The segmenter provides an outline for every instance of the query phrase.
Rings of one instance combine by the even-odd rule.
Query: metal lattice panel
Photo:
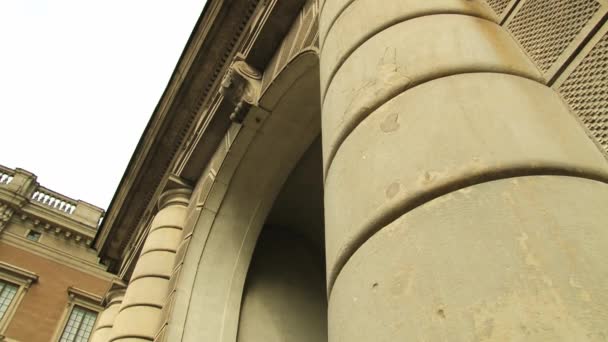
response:
[[[508,28],[529,55],[536,63],[540,70],[547,72],[572,42],[583,28],[600,8],[600,4],[595,0],[527,0],[516,13],[512,21],[508,24]]]
[[[573,71],[559,88],[559,91],[575,113],[577,114],[606,152],[608,152],[608,35],[607,33]]]
[[[488,4],[494,11],[497,15],[501,16],[507,7],[510,2],[510,0],[485,0]]]

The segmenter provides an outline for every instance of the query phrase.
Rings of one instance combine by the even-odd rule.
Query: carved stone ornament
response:
[[[232,64],[221,82],[220,91],[224,98],[234,104],[235,108],[231,114],[230,119],[235,122],[242,123],[246,114],[252,106],[257,106],[261,89],[261,82],[262,76],[260,72],[248,64],[243,60],[238,57]]]
[[[14,212],[15,212],[13,208],[12,208],[6,204],[2,203],[0,203],[0,232],[4,229],[10,220]]]

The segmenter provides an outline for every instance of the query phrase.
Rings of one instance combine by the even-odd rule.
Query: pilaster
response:
[[[161,322],[163,304],[167,295],[174,262],[175,254],[182,239],[182,232],[191,190],[187,188],[176,188],[168,187],[159,198],[158,206],[159,210],[153,220],[138,260],[132,275],[122,303],[119,309],[108,341],[153,341]]]

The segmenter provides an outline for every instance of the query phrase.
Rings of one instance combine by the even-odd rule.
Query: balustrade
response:
[[[13,177],[13,171],[8,169],[0,168],[0,185],[4,185],[8,184],[12,181]]]
[[[32,194],[32,199],[40,204],[47,206],[65,213],[69,215],[73,213],[76,208],[76,203],[68,198],[49,190],[42,187],[40,187]]]

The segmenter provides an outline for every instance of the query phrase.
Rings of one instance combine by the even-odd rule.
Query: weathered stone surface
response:
[[[500,178],[511,175],[559,173],[608,178],[608,165],[603,155],[593,144],[553,90],[534,81],[511,75],[484,73],[476,73],[446,77],[415,87],[385,104],[364,120],[343,143],[328,172],[325,187],[327,264],[329,273],[335,275],[343,260],[372,233],[389,221],[434,196],[488,178]]]
[[[487,20],[469,16],[448,14],[425,16],[397,24],[373,36],[351,55],[339,69],[329,85],[323,104],[323,148],[325,168],[328,168],[339,146],[352,130],[373,110],[400,93],[424,82],[449,75],[476,72],[488,72],[514,74],[541,81],[542,76],[519,48],[506,31],[496,24]],[[329,53],[326,48],[321,55],[321,88],[328,75],[324,68],[324,56]]]
[[[353,255],[340,274],[331,294],[329,308],[329,327],[330,341],[443,341],[604,341],[608,333],[607,307],[608,269],[606,265],[608,184],[579,178],[555,176],[535,176],[500,180],[464,188],[426,203],[391,223],[376,234]]]
[[[452,14],[477,17],[494,22],[498,21],[495,14],[483,0],[464,1],[460,0],[444,0],[422,1],[413,0],[395,1],[386,1],[380,6],[373,0],[358,0],[349,2],[347,7],[343,8],[338,17],[335,16],[335,6],[346,1],[333,1],[320,16],[322,60],[322,95],[326,91],[329,78],[351,53],[372,36],[396,24],[417,18],[439,14]],[[327,31],[331,24],[331,31]]]

